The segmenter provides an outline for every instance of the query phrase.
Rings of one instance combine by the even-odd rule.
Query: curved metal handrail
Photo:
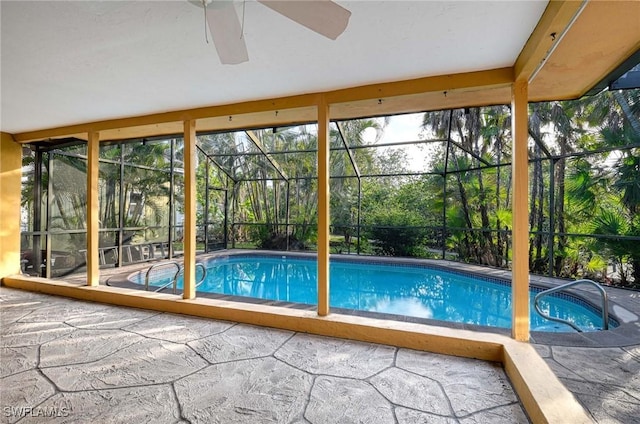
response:
[[[608,330],[609,325],[608,302],[608,297],[606,291],[601,285],[594,281],[586,279],[582,279],[571,282],[549,289],[539,292],[534,299],[534,306],[538,314],[549,320],[563,323],[569,325],[578,332],[582,332],[583,330],[573,323],[567,320],[555,317],[552,317],[542,312],[538,303],[542,297],[561,291],[573,286],[586,283],[595,286],[599,291],[602,297],[602,310],[603,330]]]
[[[173,294],[176,294],[177,287],[176,286],[174,283],[174,281],[173,280],[157,288],[154,292],[160,292],[169,286],[173,284]]]
[[[152,269],[163,266],[168,265],[174,265],[178,268],[172,279],[167,283],[157,288],[154,292],[159,292],[171,285],[173,285],[173,294],[176,294],[177,290],[177,281],[179,276],[181,272],[184,272],[184,267],[179,263],[175,261],[171,261],[169,262],[164,262],[155,264],[150,267],[147,271],[145,277],[145,290],[149,291],[149,276]],[[199,262],[195,264],[195,268],[202,267],[202,278],[197,282],[195,286],[196,288],[200,285],[206,280],[207,272],[206,267],[201,263]]]
[[[202,263],[198,262],[195,266],[196,270],[197,269],[199,265],[201,267],[203,271],[201,280],[197,282],[195,286],[196,288],[202,284],[206,279],[207,273],[206,267]]]
[[[149,291],[149,277],[152,270],[159,267],[170,265],[176,266],[177,270],[172,280],[155,291],[159,291],[165,288],[176,280],[176,276],[180,271],[181,267],[179,263],[175,261],[171,261],[169,262],[162,262],[154,264],[147,270],[145,277],[145,290]],[[174,294],[177,288],[174,283]]]

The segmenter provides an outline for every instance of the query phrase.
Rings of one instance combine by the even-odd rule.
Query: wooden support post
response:
[[[512,87],[512,96],[511,113],[513,146],[512,147],[512,247],[513,251],[512,282],[512,338],[521,341],[528,341],[530,323],[529,312],[529,284],[528,251],[529,235],[528,210],[528,82],[524,80],[517,80]]]
[[[317,162],[318,184],[318,219],[317,242],[318,282],[317,281],[318,297],[318,315],[325,316],[329,314],[329,294],[330,290],[329,277],[329,223],[330,217],[329,194],[329,164],[330,150],[329,127],[329,107],[323,96],[318,105],[318,153]]]
[[[195,120],[184,121],[184,190],[185,212],[183,232],[184,252],[184,276],[183,299],[195,299],[195,284],[196,232],[196,145]]]
[[[89,132],[87,146],[87,170],[86,174],[87,178],[86,194],[87,216],[86,230],[87,250],[87,286],[95,286],[99,285],[99,193],[98,183],[99,171],[99,132]]]
[[[0,263],[0,279],[6,276],[20,273],[20,228],[21,196],[22,158],[22,149],[20,144],[16,143],[11,135],[7,133],[1,133],[0,148],[0,221]]]

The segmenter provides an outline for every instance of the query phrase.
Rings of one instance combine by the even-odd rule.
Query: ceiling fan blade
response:
[[[257,0],[259,2],[275,11],[296,22],[328,38],[335,40],[345,30],[351,15],[351,12],[331,0]]]
[[[222,64],[238,64],[248,61],[248,55],[246,45],[242,36],[242,30],[239,19],[232,1],[222,0],[224,1],[217,1],[207,6],[206,11],[206,15],[207,21],[217,52]]]

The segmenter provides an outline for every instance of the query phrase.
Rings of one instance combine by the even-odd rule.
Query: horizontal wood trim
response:
[[[555,41],[564,31],[581,6],[582,2],[573,0],[569,1],[555,1],[550,1],[541,18],[518,57],[514,66],[514,80],[524,79],[528,80],[537,67],[540,65],[547,53],[552,47]]]
[[[378,84],[374,84],[340,90],[332,91],[325,93],[326,100],[332,107],[341,103],[384,98],[432,92],[441,92],[457,90],[464,90],[491,89],[502,86],[506,86],[514,82],[512,67],[503,68],[481,71],[427,77],[409,80]]]
[[[395,82],[374,84],[322,93],[317,93],[207,107],[96,122],[28,132],[19,133],[14,135],[15,140],[22,143],[66,137],[73,134],[80,134],[93,131],[100,132],[102,140],[113,140],[179,133],[183,120],[208,120],[207,129],[198,124],[198,130],[217,130],[254,127],[259,123],[264,126],[283,125],[294,123],[307,122],[309,117],[316,117],[309,109],[317,104],[319,96],[324,95],[330,105],[341,103],[419,94],[423,93],[462,90],[472,90],[476,91],[508,86],[513,80],[512,67],[490,70],[420,78]],[[229,124],[215,128],[215,117],[219,121],[227,120]],[[290,111],[289,115],[278,118],[274,111]],[[374,107],[370,112],[363,111],[363,116],[376,114]],[[472,95],[468,97],[471,103],[464,106],[475,106]],[[251,120],[240,118],[248,114],[253,115]],[[345,117],[331,115],[331,119],[344,119]],[[300,110],[296,117],[295,110]]]
[[[445,92],[432,92],[400,96],[341,103],[331,106],[331,119],[344,120],[372,116],[385,116],[399,114],[413,113],[469,107],[488,106],[502,104],[506,105],[510,103],[511,89],[509,85],[492,89],[470,90],[453,90]]]
[[[241,114],[262,112],[283,109],[293,109],[301,107],[309,107],[316,104],[317,95],[313,94],[285,97],[276,99],[260,100],[225,105],[213,106],[147,115],[135,117],[107,120],[75,125],[14,134],[16,141],[23,143],[38,140],[46,140],[50,138],[59,138],[70,134],[95,131],[103,133],[108,130],[120,130],[133,127],[145,127],[150,128],[155,125],[177,123],[181,126],[184,121],[223,116],[232,116]],[[145,134],[149,136],[156,134]]]
[[[546,62],[530,85],[529,96],[530,101],[547,101],[579,98],[618,67],[634,53],[640,49],[640,1],[589,1],[581,13],[578,22],[571,27],[560,44]]]

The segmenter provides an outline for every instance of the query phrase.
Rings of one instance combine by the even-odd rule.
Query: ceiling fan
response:
[[[323,36],[334,40],[345,30],[349,20],[351,12],[331,0],[256,0],[261,4]],[[213,41],[222,64],[238,64],[248,61],[248,54],[242,32],[243,30],[239,18],[232,0],[188,0],[192,3],[204,8],[205,16]]]

